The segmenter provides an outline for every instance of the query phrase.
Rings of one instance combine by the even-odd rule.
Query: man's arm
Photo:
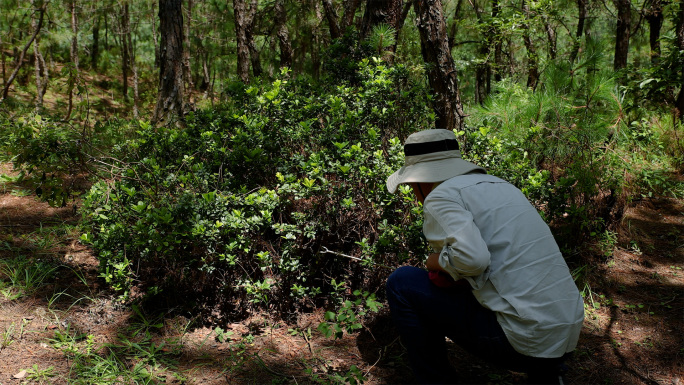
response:
[[[429,271],[440,271],[445,272],[444,270],[439,263],[439,253],[430,253],[425,263],[426,269]]]
[[[486,244],[473,220],[472,214],[451,197],[434,196],[430,195],[424,206],[424,234],[426,238],[437,253],[431,254],[426,262],[427,270],[440,271],[445,271],[456,280],[469,276],[477,276],[484,272],[489,265],[491,256]]]

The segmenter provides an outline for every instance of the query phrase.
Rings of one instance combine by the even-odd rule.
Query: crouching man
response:
[[[409,184],[423,205],[424,215],[424,234],[434,252],[427,258],[425,270],[409,266],[400,267],[387,280],[387,295],[393,319],[398,328],[417,381],[421,383],[457,383],[457,375],[449,365],[445,342],[445,337],[481,358],[511,370],[527,372],[530,384],[562,384],[561,368],[565,357],[575,349],[584,318],[583,301],[549,228],[519,189],[503,180],[487,174],[483,168],[462,159],[453,131],[437,129],[418,132],[408,137],[404,145],[405,165],[387,179],[387,189],[394,194],[399,184]]]

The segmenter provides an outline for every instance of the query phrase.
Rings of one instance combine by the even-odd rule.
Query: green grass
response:
[[[11,259],[0,260],[0,291],[6,299],[13,300],[32,295],[54,278],[58,265],[48,261],[29,259],[23,256],[19,256]]]

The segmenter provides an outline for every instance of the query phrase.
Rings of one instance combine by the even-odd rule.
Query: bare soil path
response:
[[[96,364],[94,360],[79,361],[79,356],[68,354],[68,341],[86,347],[88,338],[102,358],[128,344],[143,343],[157,351],[156,383],[183,384],[288,384],[327,383],[335,372],[344,376],[354,364],[365,377],[368,384],[410,383],[411,375],[405,363],[403,350],[385,310],[367,321],[365,331],[336,341],[328,340],[315,330],[322,318],[320,313],[300,315],[297,324],[288,325],[258,314],[244,321],[231,324],[223,331],[231,336],[222,342],[215,329],[194,326],[194,320],[181,317],[153,317],[117,304],[98,277],[97,260],[88,249],[79,243],[79,217],[73,207],[51,208],[17,185],[0,181],[0,384],[64,384],[77,382],[74,372],[75,365]],[[684,201],[668,198],[656,198],[637,202],[628,208],[620,224],[595,255],[586,257],[580,271],[587,305],[585,325],[577,351],[570,361],[569,384],[643,384],[684,385]],[[461,382],[477,384],[514,384],[524,382],[524,375],[492,367],[452,345],[454,364],[461,374]],[[145,357],[131,353],[121,355],[124,366],[132,368]],[[46,277],[29,277],[41,263],[51,266]],[[11,175],[10,167],[0,164],[0,175]],[[124,375],[108,383],[128,383]]]

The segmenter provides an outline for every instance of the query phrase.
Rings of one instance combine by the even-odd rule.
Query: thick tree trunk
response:
[[[615,4],[618,12],[616,34],[614,64],[614,70],[618,70],[626,67],[628,62],[628,56],[631,22],[631,0],[615,0]]]
[[[340,38],[342,33],[341,34],[340,26],[338,22],[338,17],[331,0],[322,0],[325,12],[326,19],[328,22],[331,38],[332,40]],[[282,7],[281,1],[276,2],[276,6],[280,5],[281,9]]]
[[[237,71],[238,75],[243,82],[247,84],[250,80],[249,73],[249,52],[247,30],[247,19],[246,21],[247,14],[246,5],[244,0],[233,0],[237,47]]]
[[[293,52],[286,21],[287,23],[287,14],[283,2],[285,0],[277,0],[275,4],[275,11],[277,27],[277,31],[276,33],[279,40],[280,56],[280,67],[292,68]]]
[[[444,128],[452,130],[460,130],[463,125],[464,115],[459,93],[457,73],[448,42],[448,37],[446,31],[446,25],[443,15],[441,0],[413,0],[414,8],[416,13],[421,42],[421,52],[424,60],[428,65],[428,73],[429,83],[435,95],[434,107],[436,115],[436,120],[435,124],[437,128]]]
[[[376,47],[383,52],[377,52],[392,64],[397,45],[399,31],[401,28],[405,19],[403,11],[403,0],[367,0],[361,31],[361,38],[367,38],[372,32],[374,27],[381,24],[386,24],[394,29],[393,43],[391,45]]]
[[[161,34],[160,54],[159,91],[153,117],[153,123],[160,125],[165,125],[170,123],[176,118],[182,119],[186,112],[184,83],[183,76],[183,27],[182,0],[159,0],[160,36]]]
[[[527,87],[534,89],[535,90],[539,79],[538,58],[534,44],[532,41],[527,20],[529,20],[530,16],[529,6],[526,0],[522,0],[522,9],[525,16],[525,22],[523,25],[523,40],[527,51],[528,67],[528,72]]]
[[[663,5],[661,0],[653,0],[650,7],[645,10],[645,17],[649,25],[649,40],[651,52],[651,63],[654,65],[658,63],[661,54],[660,43],[660,34],[664,19],[663,12]]]
[[[353,25],[356,12],[359,7],[361,3],[361,0],[344,0],[344,9],[345,11],[340,24],[339,28],[342,34],[349,27]]]
[[[374,27],[380,24],[387,24],[393,28],[397,29],[398,22],[401,17],[403,5],[403,0],[367,0],[361,31],[362,38],[368,37]]]
[[[584,32],[584,28],[587,15],[587,0],[577,0],[578,12],[578,22],[574,41],[572,50],[570,56],[570,63],[573,64],[577,57],[581,43],[581,38]]]
[[[233,0],[234,10],[237,45],[238,75],[244,83],[250,83],[249,70],[251,60],[253,76],[256,77],[260,76],[262,72],[258,52],[252,36],[252,31],[254,19],[258,4],[258,0],[252,0],[248,8],[246,0]]]

